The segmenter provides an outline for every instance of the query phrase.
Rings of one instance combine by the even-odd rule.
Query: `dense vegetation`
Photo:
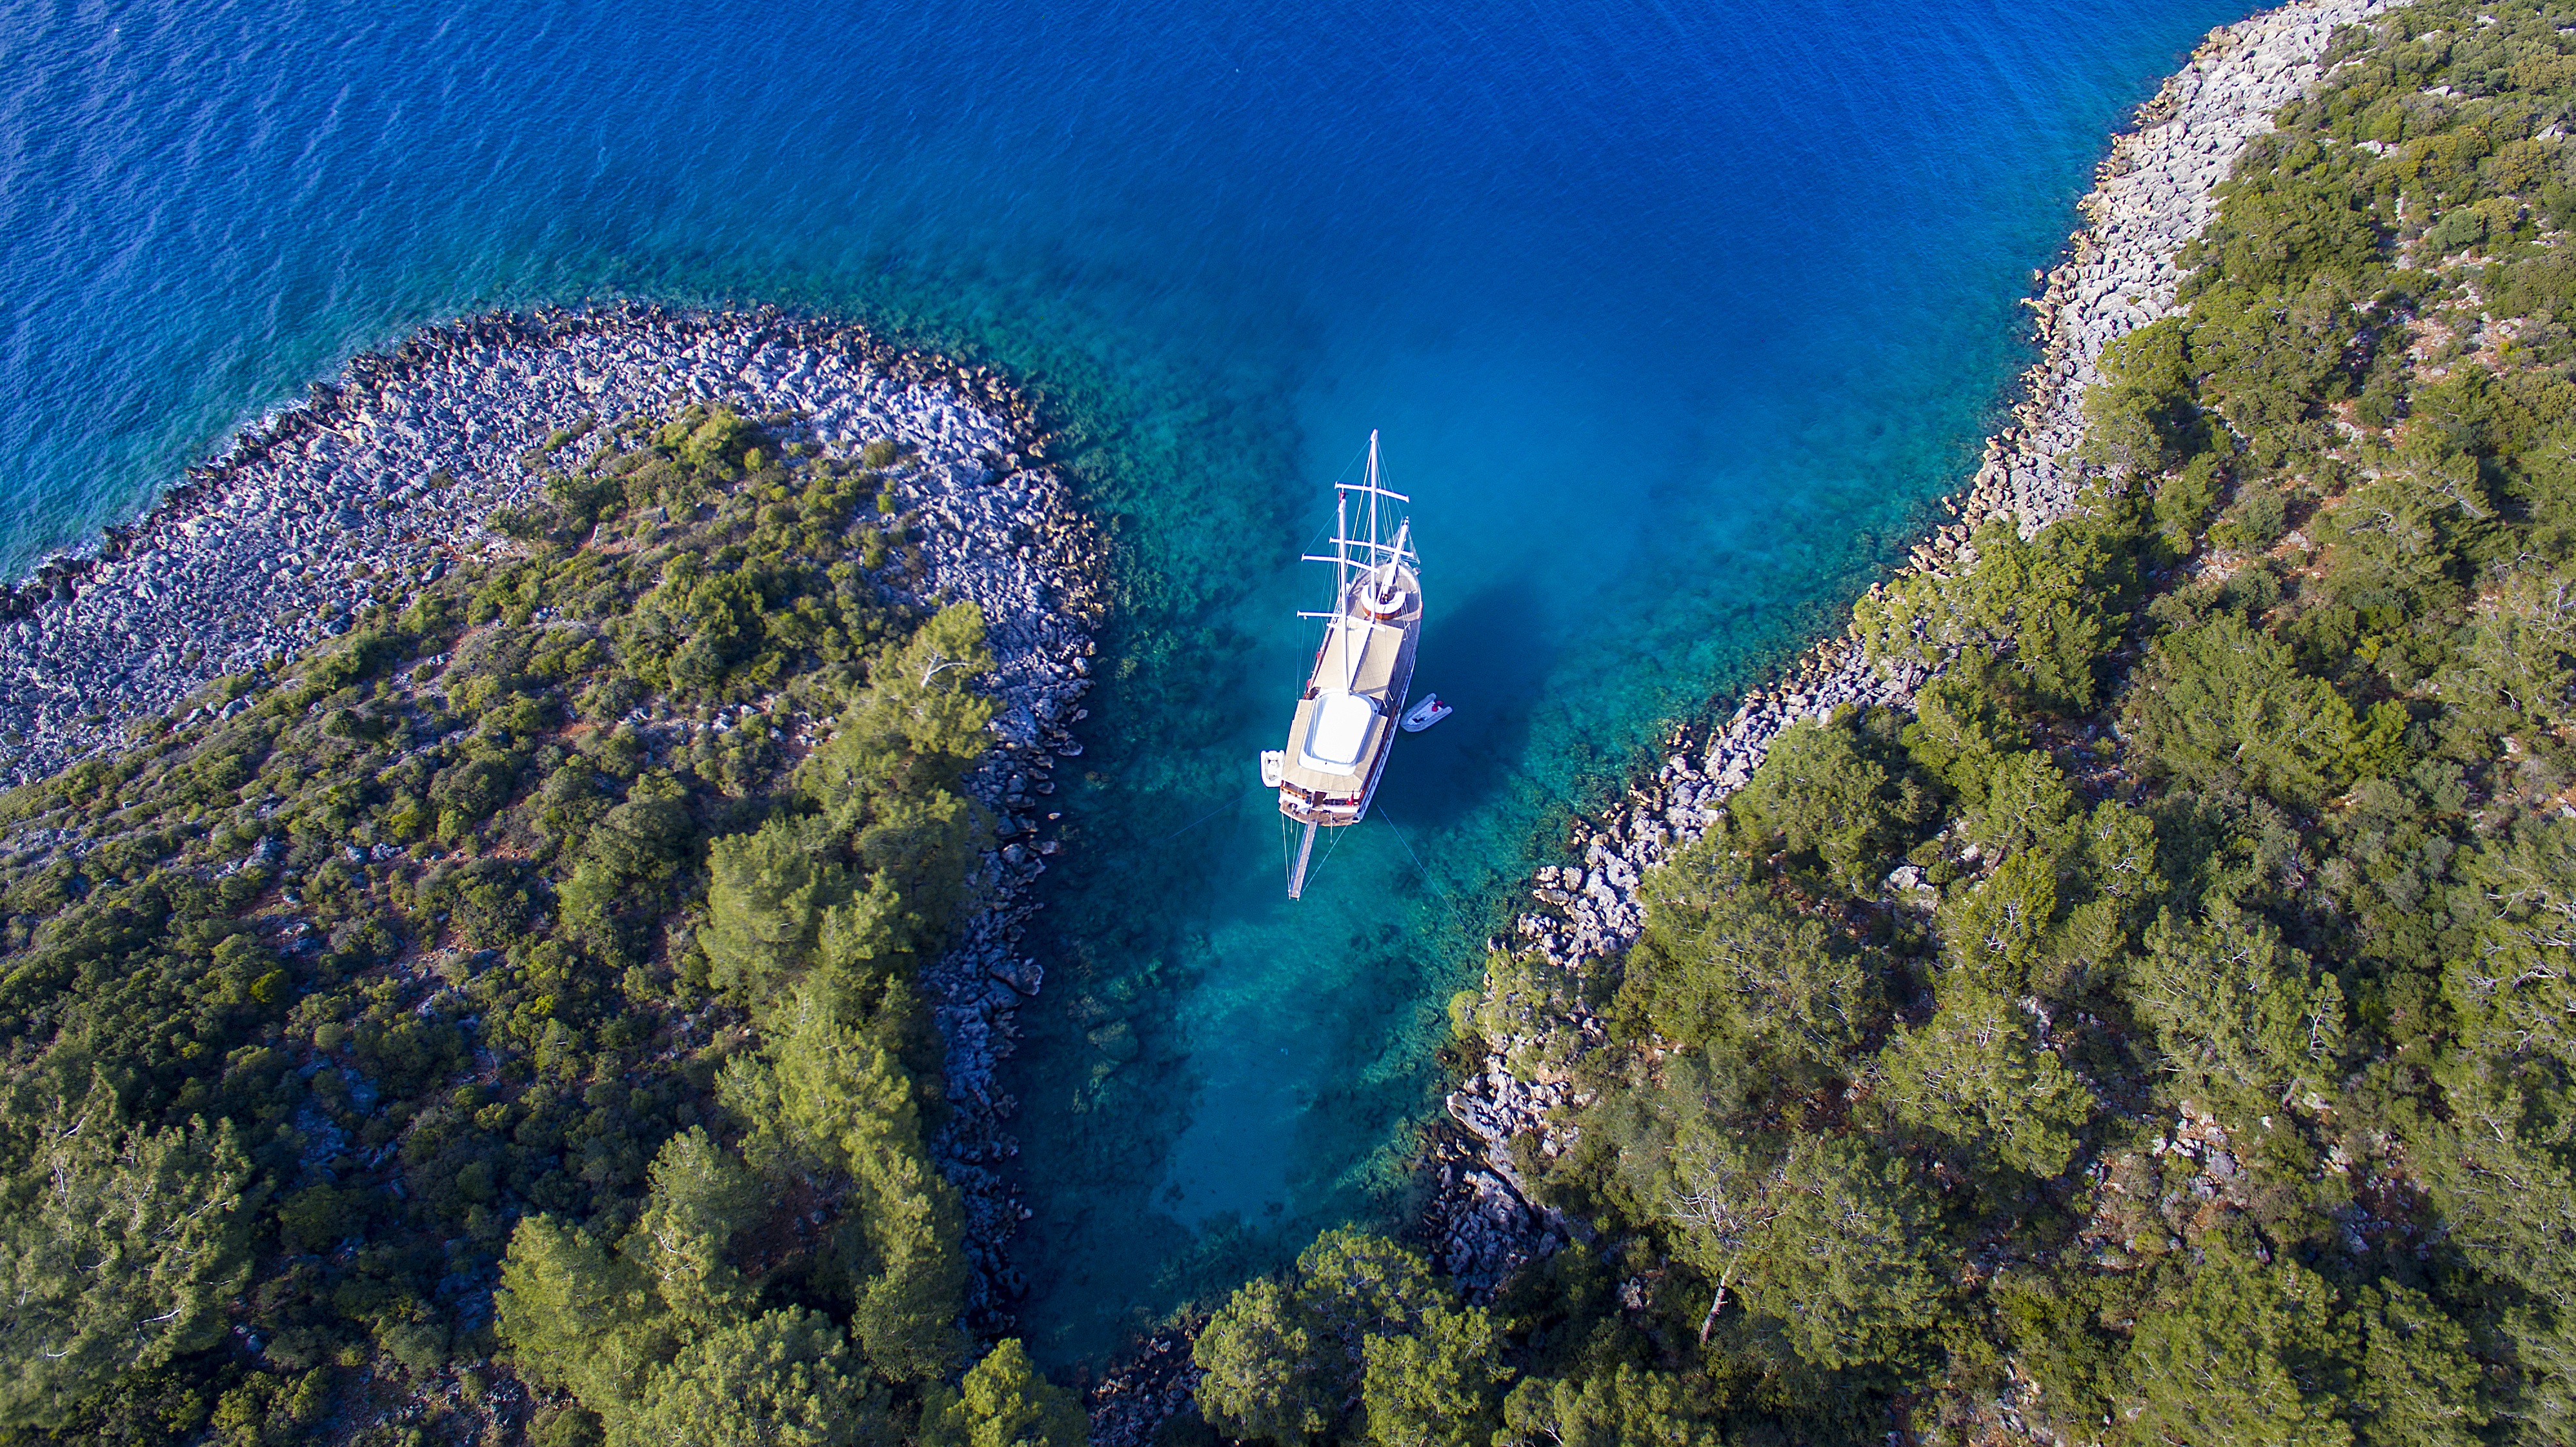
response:
[[[2186,255],[2185,310],[2116,346],[2087,416],[2096,485],[2079,514],[2024,538],[2003,522],[1975,534],[1973,567],[1904,578],[1858,608],[1867,648],[1945,665],[1911,713],[1850,714],[1786,734],[1710,836],[1648,880],[1648,928],[1630,952],[1578,983],[1535,961],[1501,959],[1460,1017],[1530,1074],[1573,1078],[1586,1097],[1562,1154],[1521,1153],[1540,1195],[1592,1230],[1486,1304],[1464,1305],[1400,1246],[1328,1236],[1285,1277],[1240,1291],[1199,1339],[1206,1421],[1272,1443],[1480,1444],[1971,1441],[2042,1431],[2063,1442],[2460,1444],[2576,1438],[2576,443],[2576,13],[2562,4],[2428,0],[2337,41],[2348,64],[2240,161],[2212,230]],[[1609,1046],[1590,1049],[1570,1018],[1587,1005],[1607,1022]]]
[[[1075,1441],[1081,1416],[1012,1344],[968,1364],[958,1200],[924,1146],[941,1115],[940,1047],[912,981],[956,919],[993,823],[959,788],[989,742],[982,622],[971,605],[931,612],[905,603],[919,564],[891,485],[906,464],[891,441],[836,459],[798,440],[797,420],[695,410],[555,436],[528,464],[546,476],[546,503],[494,519],[519,547],[436,580],[275,676],[237,678],[142,748],[0,796],[0,1441],[398,1442],[525,1434],[538,1443]]]

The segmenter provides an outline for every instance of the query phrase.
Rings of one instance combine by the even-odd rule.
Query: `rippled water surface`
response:
[[[1510,916],[1505,888],[1588,792],[1614,787],[1665,718],[1730,685],[1824,623],[1965,471],[2022,352],[2017,301],[2065,234],[2106,130],[2241,0],[2053,0],[2050,4],[1676,3],[1171,5],[940,0],[908,5],[156,2],[0,6],[0,561],[10,570],[140,506],[180,465],[361,348],[460,309],[618,294],[831,307],[1008,363],[1036,382],[1068,425],[1087,494],[1121,539],[1129,598],[1066,802],[1071,846],[1047,881],[1050,981],[1014,1067],[1028,1199],[1026,1330],[1049,1361],[1090,1357],[1191,1293],[1232,1283],[1330,1221],[1400,1211],[1404,1143],[1436,1102],[1444,1003]],[[1254,786],[1313,643],[1289,615],[1314,586],[1294,564],[1372,426],[1383,429],[1390,478],[1413,493],[1430,606],[1417,682],[1459,705],[1454,719],[1399,746],[1375,817],[1337,843],[1305,902],[1282,899],[1278,822]]]

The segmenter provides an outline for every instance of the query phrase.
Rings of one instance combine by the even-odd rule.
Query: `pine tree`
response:
[[[607,1250],[585,1232],[544,1215],[523,1219],[512,1235],[494,1299],[496,1332],[523,1374],[538,1383],[571,1392],[584,1408],[611,1423],[622,1421],[642,1396],[651,1375],[677,1350],[677,1339],[646,1274],[632,1262]]]
[[[771,992],[811,964],[827,910],[848,900],[851,888],[845,871],[830,862],[826,849],[827,832],[818,822],[776,818],[755,832],[718,839],[709,847],[708,924],[699,940],[708,957],[710,982],[748,1004],[760,1005]]]
[[[2139,1318],[2127,1358],[2131,1431],[2143,1443],[2188,1443],[2195,1447],[2347,1447],[2352,1430],[2339,1416],[2344,1404],[2324,1379],[2349,1345],[2340,1340],[2331,1289],[2314,1273],[2285,1260],[2266,1267],[2222,1240],[2214,1240],[2183,1301]]]
[[[1481,1441],[1493,1428],[1495,1370],[1491,1322],[1482,1308],[1461,1308],[1418,1254],[1381,1238],[1346,1229],[1326,1232],[1303,1252],[1285,1281],[1259,1280],[1239,1289],[1211,1320],[1196,1344],[1194,1358],[1205,1373],[1197,1392],[1202,1409],[1222,1431],[1293,1447],[1325,1438],[1339,1426],[1347,1403],[1362,1404],[1372,1440],[1390,1447]]]
[[[912,1078],[888,1048],[870,1033],[844,1025],[842,1008],[831,991],[811,983],[796,992],[769,1053],[780,1127],[799,1155],[852,1180],[856,1240],[849,1271],[857,1285],[852,1327],[867,1355],[880,1371],[897,1380],[919,1380],[945,1373],[962,1347],[954,1324],[962,1309],[967,1268],[958,1245],[964,1212],[955,1187],[939,1174],[926,1151]]]
[[[889,1417],[882,1387],[872,1390],[843,1330],[819,1312],[787,1308],[723,1325],[697,1336],[652,1378],[634,1413],[611,1422],[607,1447],[895,1447],[900,1439]]]
[[[2047,1177],[2063,1172],[2076,1147],[2076,1136],[2096,1104],[2093,1094],[2033,1034],[2031,1017],[2016,1003],[1957,969],[1941,979],[1937,1012],[1917,1030],[1903,1031],[1881,1054],[1882,1077],[1875,1097],[1900,1119],[1963,1143],[1976,1155],[2032,1175]]]
[[[965,1374],[958,1389],[934,1388],[923,1411],[919,1447],[1087,1447],[1090,1425],[1075,1394],[1048,1381],[1034,1369],[1019,1339],[1005,1339]]]
[[[249,1168],[229,1121],[210,1128],[201,1118],[161,1131],[126,1130],[112,1089],[100,1077],[78,1107],[58,1106],[41,1125],[31,1161],[6,1193],[5,1223],[0,1223],[0,1426],[52,1425],[120,1376],[206,1346],[222,1333],[221,1305],[248,1279],[249,1257],[238,1225]]]
[[[1504,1403],[1502,1428],[1494,1436],[1495,1447],[1722,1447],[1724,1436],[1708,1417],[1718,1402],[1709,1382],[1683,1378],[1621,1362],[1609,1370],[1578,1378],[1527,1378],[1514,1387]]]
[[[2239,1095],[2263,1105],[2282,1106],[2332,1080],[2344,1038],[2343,995],[2335,977],[2312,971],[2307,955],[2286,945],[2275,927],[2222,899],[2212,904],[2202,921],[2185,921],[2168,912],[2147,932],[2147,955],[2135,962],[2127,991],[2142,1020],[2150,1025],[2172,1066],[2196,1086]]]
[[[736,1161],[698,1126],[666,1140],[651,1168],[647,1208],[619,1250],[648,1280],[665,1308],[688,1328],[703,1328],[737,1319],[751,1307],[756,1295],[727,1257],[732,1239],[762,1210],[758,1186]]]

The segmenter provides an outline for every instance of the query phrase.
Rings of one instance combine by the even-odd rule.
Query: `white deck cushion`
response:
[[[1321,694],[1306,738],[1300,746],[1300,766],[1321,772],[1346,775],[1355,774],[1377,713],[1373,700],[1346,692],[1330,691]]]

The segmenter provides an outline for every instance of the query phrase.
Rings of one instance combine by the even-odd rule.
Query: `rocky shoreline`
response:
[[[2081,208],[2086,220],[2032,302],[2044,353],[2024,374],[2012,423],[1988,439],[1973,485],[1947,507],[1957,518],[1912,552],[1909,569],[1947,576],[1975,565],[1967,540],[1978,524],[2010,515],[2025,536],[2072,511],[2095,473],[2073,457],[2083,431],[2082,402],[2108,343],[2173,311],[2181,275],[2176,258],[2217,212],[2215,189],[2250,140],[2272,129],[2272,114],[2319,83],[2332,32],[2389,9],[2386,0],[2301,0],[2213,32],[2114,141]],[[1637,784],[1611,814],[1576,826],[1577,863],[1540,868],[1532,887],[1537,906],[1516,919],[1514,948],[1581,977],[1634,940],[1643,921],[1639,887],[1645,873],[1702,834],[1786,727],[1848,705],[1908,707],[1931,671],[1916,665],[1872,668],[1849,631],[1817,645],[1712,731],[1677,729],[1656,775]],[[1487,1290],[1516,1264],[1555,1251],[1577,1227],[1529,1199],[1512,1158],[1512,1141],[1525,1136],[1540,1154],[1553,1157],[1570,1144],[1552,1125],[1556,1108],[1579,1099],[1568,1079],[1523,1079],[1508,1062],[1519,1041],[1490,1041],[1491,1055],[1446,1101],[1469,1158],[1438,1163],[1441,1188],[1422,1231],[1445,1266],[1473,1290]],[[1601,1038],[1578,1004],[1567,1026],[1580,1036]]]
[[[1087,689],[1102,605],[1100,543],[1053,467],[1035,410],[993,371],[890,345],[855,325],[779,314],[678,312],[632,305],[485,316],[423,329],[390,349],[353,358],[341,377],[247,429],[136,523],[106,530],[95,546],[52,559],[0,598],[0,783],[17,784],[129,744],[155,721],[189,722],[191,700],[227,674],[265,682],[284,659],[347,628],[368,604],[399,605],[459,562],[517,549],[484,525],[494,509],[533,501],[542,484],[522,459],[560,430],[698,402],[721,402],[842,456],[882,438],[908,447],[889,478],[923,551],[913,601],[975,601],[983,610],[994,657],[997,747],[966,785],[1003,825],[982,863],[980,907],[922,981],[947,1047],[946,1090],[954,1110],[931,1147],[965,1197],[975,1324],[998,1330],[1021,1286],[1006,1249],[1025,1212],[996,1168],[1018,1151],[1005,1126],[1016,1102],[994,1085],[994,1066],[1015,1050],[1017,1007],[1038,992],[1043,969],[1018,948],[1053,841],[1040,838],[1050,768],[1083,750],[1069,731]]]

